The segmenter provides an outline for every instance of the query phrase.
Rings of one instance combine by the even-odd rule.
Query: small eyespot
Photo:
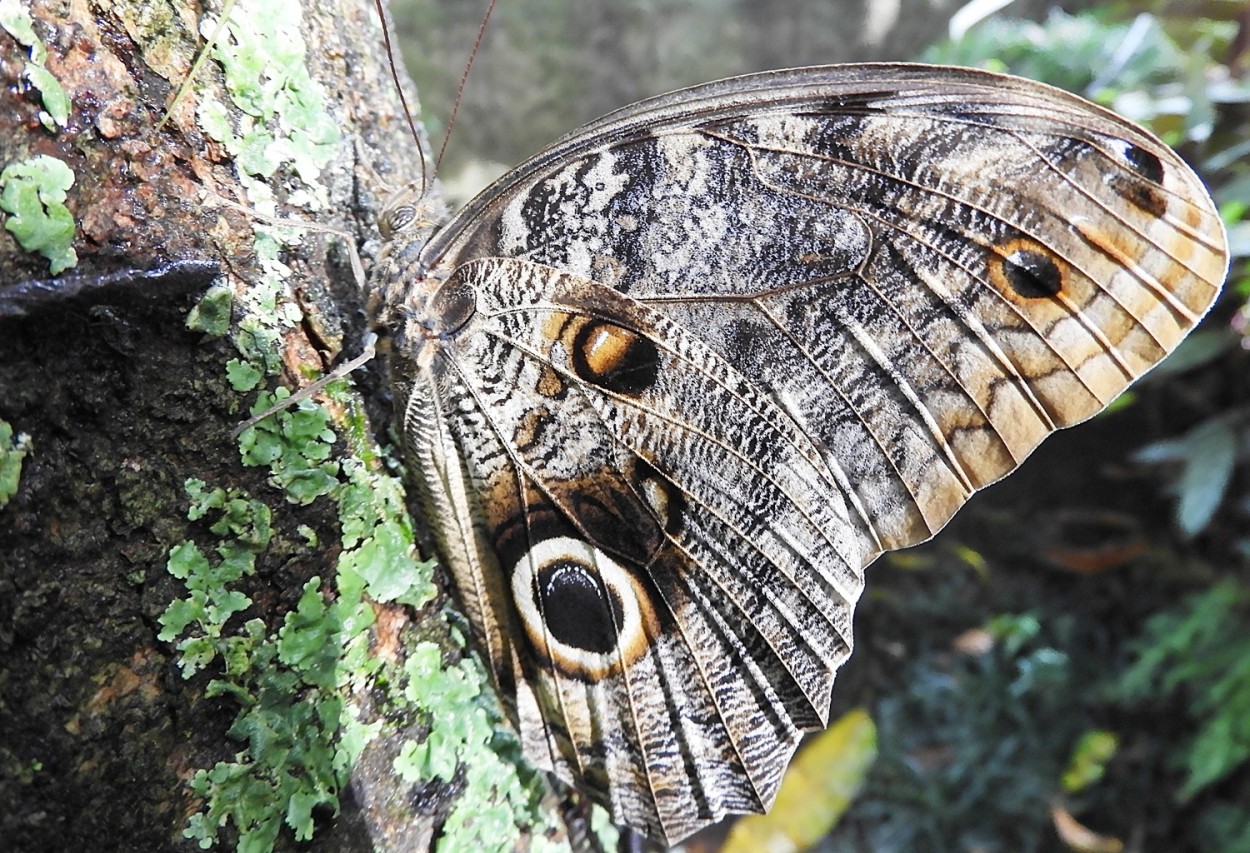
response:
[[[1164,167],[1160,158],[1155,154],[1139,146],[1124,140],[1115,140],[1110,146],[1126,165],[1141,177],[1156,184],[1162,184],[1164,179]]]
[[[1029,298],[1052,297],[1060,292],[1061,285],[1058,269],[1052,259],[1038,253],[1026,250],[1016,250],[1003,259],[1003,271],[1007,280],[1019,295]]]
[[[640,493],[651,509],[667,534],[676,535],[683,527],[685,516],[686,503],[684,494],[671,480],[663,475],[649,463],[639,457],[635,464],[634,476]]]
[[[1028,299],[1053,298],[1063,290],[1064,280],[1063,269],[1052,252],[1040,244],[1027,238],[1015,238],[995,248],[989,255],[989,272],[992,280],[1002,289],[1008,288],[1018,296]]]
[[[651,340],[632,330],[601,320],[595,320],[586,323],[577,333],[573,346],[572,363],[575,373],[585,381],[610,391],[631,396],[639,395],[657,382],[660,362],[657,346]]]
[[[1165,177],[1165,165],[1158,155],[1137,145],[1121,139],[1112,139],[1105,142],[1105,147],[1130,174],[1117,170],[1108,171],[1106,178],[1108,185],[1138,208],[1153,216],[1163,216],[1167,209],[1168,199],[1162,188]]]

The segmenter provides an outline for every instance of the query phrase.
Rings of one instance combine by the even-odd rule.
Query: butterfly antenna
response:
[[[455,125],[458,112],[467,80],[478,52],[492,13],[496,4],[496,0],[490,0],[479,26],[477,34],[459,83],[442,143],[435,162],[436,169],[440,165]]]
[[[365,338],[363,351],[354,358],[340,365],[314,382],[304,387],[253,416],[232,430],[231,439],[237,439],[242,432],[266,419],[272,415],[291,407],[321,391],[330,383],[348,375],[371,360],[376,356],[377,334],[370,332]]]
[[[348,375],[375,357],[377,337],[376,333],[370,332],[365,339],[362,353],[309,385],[302,388],[239,425],[231,433],[231,438],[236,438],[246,429],[253,426],[274,414],[291,407],[321,391],[330,382]],[[324,232],[343,238],[357,286],[363,291],[366,279],[363,265],[351,233],[335,227],[313,222],[295,222],[271,216],[239,204],[210,191],[205,191],[205,200],[231,208],[249,217],[275,226]]]
[[[403,109],[404,116],[414,140],[421,154],[421,195],[425,194],[428,184],[428,174],[424,147],[408,105],[400,79],[397,67],[385,11],[381,0],[374,0],[381,25],[385,49],[393,82]]]
[[[190,70],[167,107],[164,114],[155,127],[155,131],[160,131],[169,120],[175,107],[186,95],[203,65],[207,60],[228,21],[229,16],[237,0],[226,0],[215,27],[204,46],[200,50]]]

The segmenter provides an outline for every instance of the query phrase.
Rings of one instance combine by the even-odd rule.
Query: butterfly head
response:
[[[368,289],[366,303],[371,328],[376,331],[407,330],[415,316],[422,318],[412,330],[415,340],[447,333],[449,325],[457,328],[457,310],[472,314],[471,301],[466,309],[462,298],[460,309],[450,304],[430,305],[447,275],[433,275],[421,252],[440,223],[446,218],[446,210],[441,201],[422,190],[419,185],[410,184],[391,197],[384,206],[378,220],[378,228],[384,242]],[[451,313],[447,322],[439,322],[436,317],[425,323],[430,308],[440,308]]]
[[[389,242],[416,243],[423,245],[434,230],[446,216],[445,206],[437,198],[426,192],[417,184],[409,184],[391,197],[384,206],[379,216],[378,226],[384,240]]]

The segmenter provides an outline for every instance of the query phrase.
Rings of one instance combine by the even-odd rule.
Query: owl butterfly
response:
[[[634,104],[567,135],[484,191],[427,240],[423,202],[413,194],[395,201],[382,221],[388,240],[370,294],[378,325],[390,332],[397,404],[410,467],[472,631],[517,726],[527,758],[606,805],[615,821],[670,844],[727,814],[767,810],[802,733],[826,725],[835,673],[852,651],[852,614],[867,566],[879,553],[929,539],[974,492],[1008,474],[1052,431],[1090,418],[1175,347],[1214,301],[1226,273],[1226,237],[1212,202],[1194,172],[1151,134],[1084,100],[1037,83],[975,70],[888,64],[782,70],[711,83]]]

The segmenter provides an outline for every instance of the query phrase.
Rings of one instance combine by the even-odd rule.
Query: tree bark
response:
[[[205,40],[198,31],[202,8],[181,1],[162,8],[145,1],[32,0],[33,29],[47,49],[46,66],[72,104],[66,127],[44,128],[40,92],[29,83],[30,50],[0,30],[0,169],[42,155],[62,160],[75,175],[65,203],[74,218],[77,265],[54,278],[46,261],[0,230],[0,415],[27,448],[16,493],[0,509],[0,836],[12,851],[91,849],[194,850],[182,829],[201,805],[186,784],[195,772],[240,752],[240,742],[227,736],[237,705],[204,692],[213,672],[182,679],[172,644],[157,640],[164,608],[187,590],[165,570],[170,549],[186,539],[211,544],[205,522],[187,520],[188,478],[265,497],[273,512],[274,536],[245,587],[254,604],[236,619],[259,617],[272,632],[295,607],[309,577],[332,577],[340,520],[325,500],[299,507],[276,497],[262,470],[242,467],[231,431],[246,415],[223,367],[241,348],[238,325],[251,288],[274,270],[257,256],[253,216],[214,202],[213,195],[247,204],[236,156],[205,130],[205,107],[215,100],[236,128],[246,120],[223,87],[222,67],[208,62],[162,128],[157,126]],[[316,220],[349,233],[367,257],[377,248],[376,215],[387,194],[419,176],[420,157],[400,115],[374,7],[356,0],[306,2],[300,27],[307,49],[306,66],[342,139],[315,177],[286,160],[267,181],[278,200],[277,215]],[[342,248],[315,232],[280,258],[291,271],[286,287],[304,319],[280,325],[281,361],[287,384],[301,384],[309,366],[320,370],[363,331],[359,292]],[[358,850],[426,847],[454,798],[446,785],[403,785],[389,769],[395,744],[381,739],[359,764],[338,821],[320,820],[311,849]],[[235,296],[235,337],[212,337],[186,327],[187,312],[218,275]],[[403,606],[376,606],[380,622],[409,633],[422,627]],[[315,214],[287,202],[312,194],[326,202]],[[446,630],[426,629],[424,633],[449,646]]]

